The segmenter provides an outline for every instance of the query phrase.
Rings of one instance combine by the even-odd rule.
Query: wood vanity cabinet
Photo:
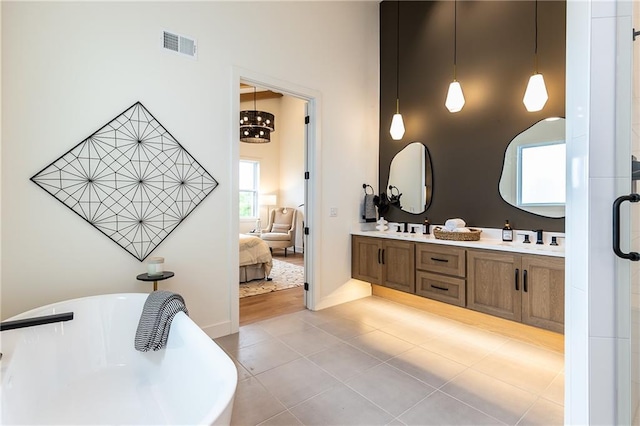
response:
[[[541,256],[522,256],[522,272],[523,276],[522,297],[522,321],[527,324],[562,333],[564,332],[565,283],[565,263],[564,258]]]
[[[464,307],[465,303],[466,284],[465,280],[466,272],[466,257],[464,248],[438,246],[433,244],[416,243],[416,294],[433,299]]]
[[[485,313],[557,332],[564,333],[564,258],[480,249],[474,249],[436,244],[352,235],[352,277],[358,279],[416,295],[468,308]]]
[[[562,333],[564,329],[564,259],[545,256],[525,255],[479,250],[467,250],[467,307],[493,315]]]
[[[369,282],[375,284],[382,284],[382,272],[381,253],[383,240],[377,238],[373,238],[357,236],[352,236],[352,261],[351,274],[353,278]]]
[[[352,277],[398,290],[411,293],[415,293],[415,244],[411,242],[400,241],[358,236],[352,236]]]

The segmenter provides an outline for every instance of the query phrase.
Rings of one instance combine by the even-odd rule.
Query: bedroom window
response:
[[[240,219],[253,219],[258,217],[258,200],[259,178],[259,161],[244,160],[240,160],[239,165],[239,205]]]

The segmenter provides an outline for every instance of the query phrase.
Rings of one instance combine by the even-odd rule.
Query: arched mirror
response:
[[[429,153],[425,145],[419,142],[412,142],[395,155],[391,163],[387,188],[387,192],[392,205],[406,212],[416,214],[424,213],[431,203],[432,185],[432,168]]]
[[[556,117],[541,120],[515,137],[507,147],[499,187],[500,194],[504,200],[515,207],[534,214],[554,218],[565,217],[566,184],[566,155],[565,132],[565,119]]]

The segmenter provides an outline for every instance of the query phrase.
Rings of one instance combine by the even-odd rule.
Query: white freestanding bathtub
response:
[[[134,349],[134,337],[147,294],[113,294],[70,300],[38,308],[16,316],[12,320],[73,311],[74,320],[6,331],[2,331],[0,351],[4,354],[0,362],[1,384],[1,424],[15,424],[170,424],[174,425],[229,424],[237,381],[237,372],[233,361],[183,312],[177,313],[171,325],[167,347],[155,352],[139,352]]]

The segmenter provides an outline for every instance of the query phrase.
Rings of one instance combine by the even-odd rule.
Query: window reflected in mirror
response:
[[[558,218],[565,216],[566,185],[566,163],[565,120],[561,118],[548,118],[540,121],[516,136],[506,149],[502,173],[499,188],[502,198],[511,205],[525,211],[547,217]]]
[[[564,141],[556,141],[551,143],[522,145],[518,147],[518,203],[519,207],[536,206],[553,206],[564,205],[566,198],[565,176],[566,166],[566,146]]]

